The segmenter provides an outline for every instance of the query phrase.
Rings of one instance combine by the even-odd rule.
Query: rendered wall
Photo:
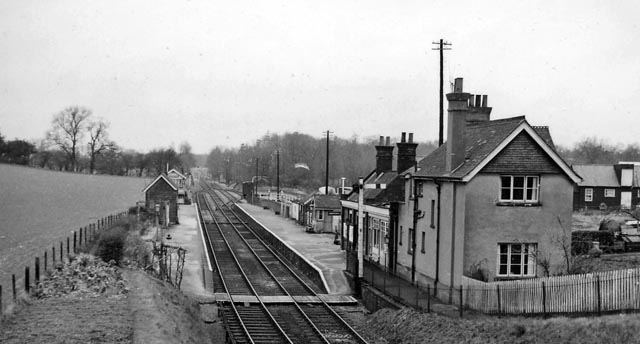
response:
[[[467,184],[466,213],[466,229],[464,241],[464,264],[465,274],[470,275],[472,266],[480,266],[486,273],[490,281],[496,278],[498,250],[498,243],[537,243],[539,259],[550,259],[552,273],[561,268],[564,260],[560,242],[563,239],[570,244],[570,236],[572,216],[573,184],[562,174],[542,174],[540,181],[540,206],[501,206],[497,204],[499,198],[500,178],[498,174],[479,174]],[[542,271],[538,267],[536,275],[541,276]]]

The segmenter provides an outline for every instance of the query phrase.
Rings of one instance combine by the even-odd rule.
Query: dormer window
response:
[[[530,203],[537,203],[539,200],[539,176],[534,176],[503,175],[499,178],[501,179],[500,196],[500,201],[503,202]]]

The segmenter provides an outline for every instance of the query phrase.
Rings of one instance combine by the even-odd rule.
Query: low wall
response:
[[[234,205],[235,210],[238,214],[260,238],[270,245],[272,249],[302,272],[309,278],[319,287],[322,289],[322,293],[329,293],[322,277],[321,272],[312,265],[295,251],[283,242],[276,236],[257,222],[242,209]]]
[[[362,287],[362,303],[370,312],[374,312],[380,309],[387,308],[395,309],[399,309],[403,306],[386,296],[375,288],[365,283]]]
[[[272,200],[264,199],[260,199],[259,201],[259,205],[264,208],[267,209],[267,208],[273,211],[277,214],[280,214],[281,208],[281,204],[278,202]]]

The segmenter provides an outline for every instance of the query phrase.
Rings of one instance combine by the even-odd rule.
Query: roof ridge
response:
[[[502,124],[508,122],[514,122],[518,121],[519,122],[526,121],[525,116],[517,116],[515,117],[505,118],[487,121],[478,121],[468,122],[469,127],[470,126],[478,127],[485,126],[489,126],[497,124]]]

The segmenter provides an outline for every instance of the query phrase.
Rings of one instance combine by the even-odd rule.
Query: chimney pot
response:
[[[454,93],[462,93],[463,89],[463,78],[456,78],[454,82]]]
[[[401,137],[401,143],[405,143],[406,141],[406,132],[402,132]]]
[[[482,103],[482,107],[488,107],[488,95],[483,95]]]
[[[386,146],[390,146],[390,138],[388,135],[386,138]]]
[[[476,94],[475,101],[475,106],[480,107],[482,106],[481,99],[482,101],[482,95],[478,94],[477,96]]]
[[[409,133],[408,143],[413,143],[413,133]]]
[[[478,105],[474,103],[474,95],[471,94],[469,97],[469,99],[468,106],[470,107],[474,107],[474,105]]]
[[[379,144],[380,146],[384,145],[384,136],[380,136],[379,139]]]

